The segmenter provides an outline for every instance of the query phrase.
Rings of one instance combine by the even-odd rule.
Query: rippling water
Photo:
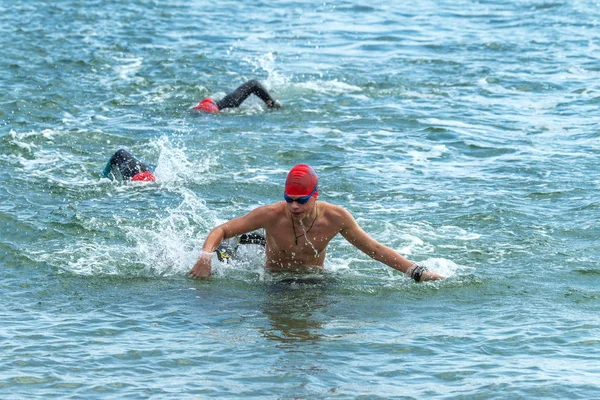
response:
[[[31,1],[0,2],[0,290],[3,301],[0,329],[0,397],[5,398],[241,398],[595,398],[600,388],[599,218],[600,3],[592,1],[424,1],[383,5],[354,0],[334,2],[130,1]],[[347,207],[371,236],[450,278],[442,282],[417,284],[362,255],[340,237],[331,243],[324,275],[296,279],[264,273],[260,251],[250,246],[236,263],[216,266],[212,281],[195,281],[186,277],[209,230],[216,224],[279,199],[287,170],[299,161],[312,165],[320,176],[320,198]],[[199,114],[190,108],[205,96],[220,98],[246,80],[260,79],[285,108],[270,113],[256,98],[218,116]],[[116,184],[99,177],[105,162],[120,147],[158,165],[158,183]]]

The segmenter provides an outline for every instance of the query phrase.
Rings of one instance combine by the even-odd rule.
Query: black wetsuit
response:
[[[280,108],[280,104],[274,100],[272,98],[262,84],[256,80],[251,80],[238,87],[235,91],[225,96],[222,100],[215,102],[220,110],[227,108],[232,108],[239,107],[251,94],[255,94],[258,97],[270,108]]]
[[[139,173],[144,172],[154,172],[155,167],[135,158],[134,156],[124,149],[121,149],[115,152],[106,165],[103,172],[103,177],[119,180],[129,180]]]

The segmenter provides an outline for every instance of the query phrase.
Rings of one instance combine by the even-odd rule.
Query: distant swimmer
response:
[[[196,278],[210,278],[212,253],[226,240],[246,233],[264,229],[265,235],[266,269],[274,272],[285,271],[311,271],[323,269],[327,245],[339,233],[350,243],[370,257],[406,274],[417,282],[429,280],[445,279],[444,277],[428,270],[423,266],[408,260],[392,249],[379,243],[362,230],[350,213],[340,206],[317,200],[319,196],[317,175],[311,167],[305,164],[300,164],[293,167],[288,174],[285,182],[284,201],[256,208],[244,216],[238,217],[216,227],[208,234],[199,258],[188,274]]]
[[[211,98],[206,98],[196,105],[193,109],[210,113],[217,113],[221,110],[228,108],[238,108],[252,93],[258,97],[266,104],[268,108],[272,108],[276,109],[281,108],[281,104],[273,99],[261,83],[256,80],[250,80],[240,86],[231,93],[225,96],[222,100],[216,101]]]
[[[104,169],[102,175],[104,177],[112,180],[125,181],[155,181],[156,179],[154,174],[155,166],[146,163],[136,158],[130,153],[124,149],[120,149],[111,156]]]

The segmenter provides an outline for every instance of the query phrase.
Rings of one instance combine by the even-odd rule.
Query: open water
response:
[[[0,0],[0,352],[0,398],[93,398],[442,399],[600,399],[600,197],[600,2],[589,0],[420,0],[409,2],[326,1],[68,0]],[[330,243],[325,274],[296,280],[263,272],[261,251],[250,246],[234,264],[215,264],[215,277],[205,282],[186,277],[211,227],[259,206],[280,200],[286,172],[300,161],[313,165],[320,177],[320,199],[345,206],[371,236],[449,278],[442,282],[417,284],[360,253],[340,237]],[[207,95],[217,99],[253,77],[263,82],[285,108],[269,112],[256,97],[221,115],[200,114],[190,108]],[[110,155],[121,147],[158,166],[158,183],[117,184],[99,176]]]

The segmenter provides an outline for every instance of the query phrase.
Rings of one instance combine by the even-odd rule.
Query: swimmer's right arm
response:
[[[222,224],[213,229],[209,234],[206,239],[199,257],[198,259],[188,274],[195,278],[209,278],[211,274],[211,265],[212,255],[215,250],[222,242],[225,238],[225,231]]]
[[[235,236],[262,228],[264,220],[268,217],[269,213],[266,207],[260,207],[243,216],[235,218],[223,224],[216,227],[210,232],[205,241],[200,256],[188,274],[195,278],[207,278],[211,276],[211,262],[213,253],[223,241]]]

